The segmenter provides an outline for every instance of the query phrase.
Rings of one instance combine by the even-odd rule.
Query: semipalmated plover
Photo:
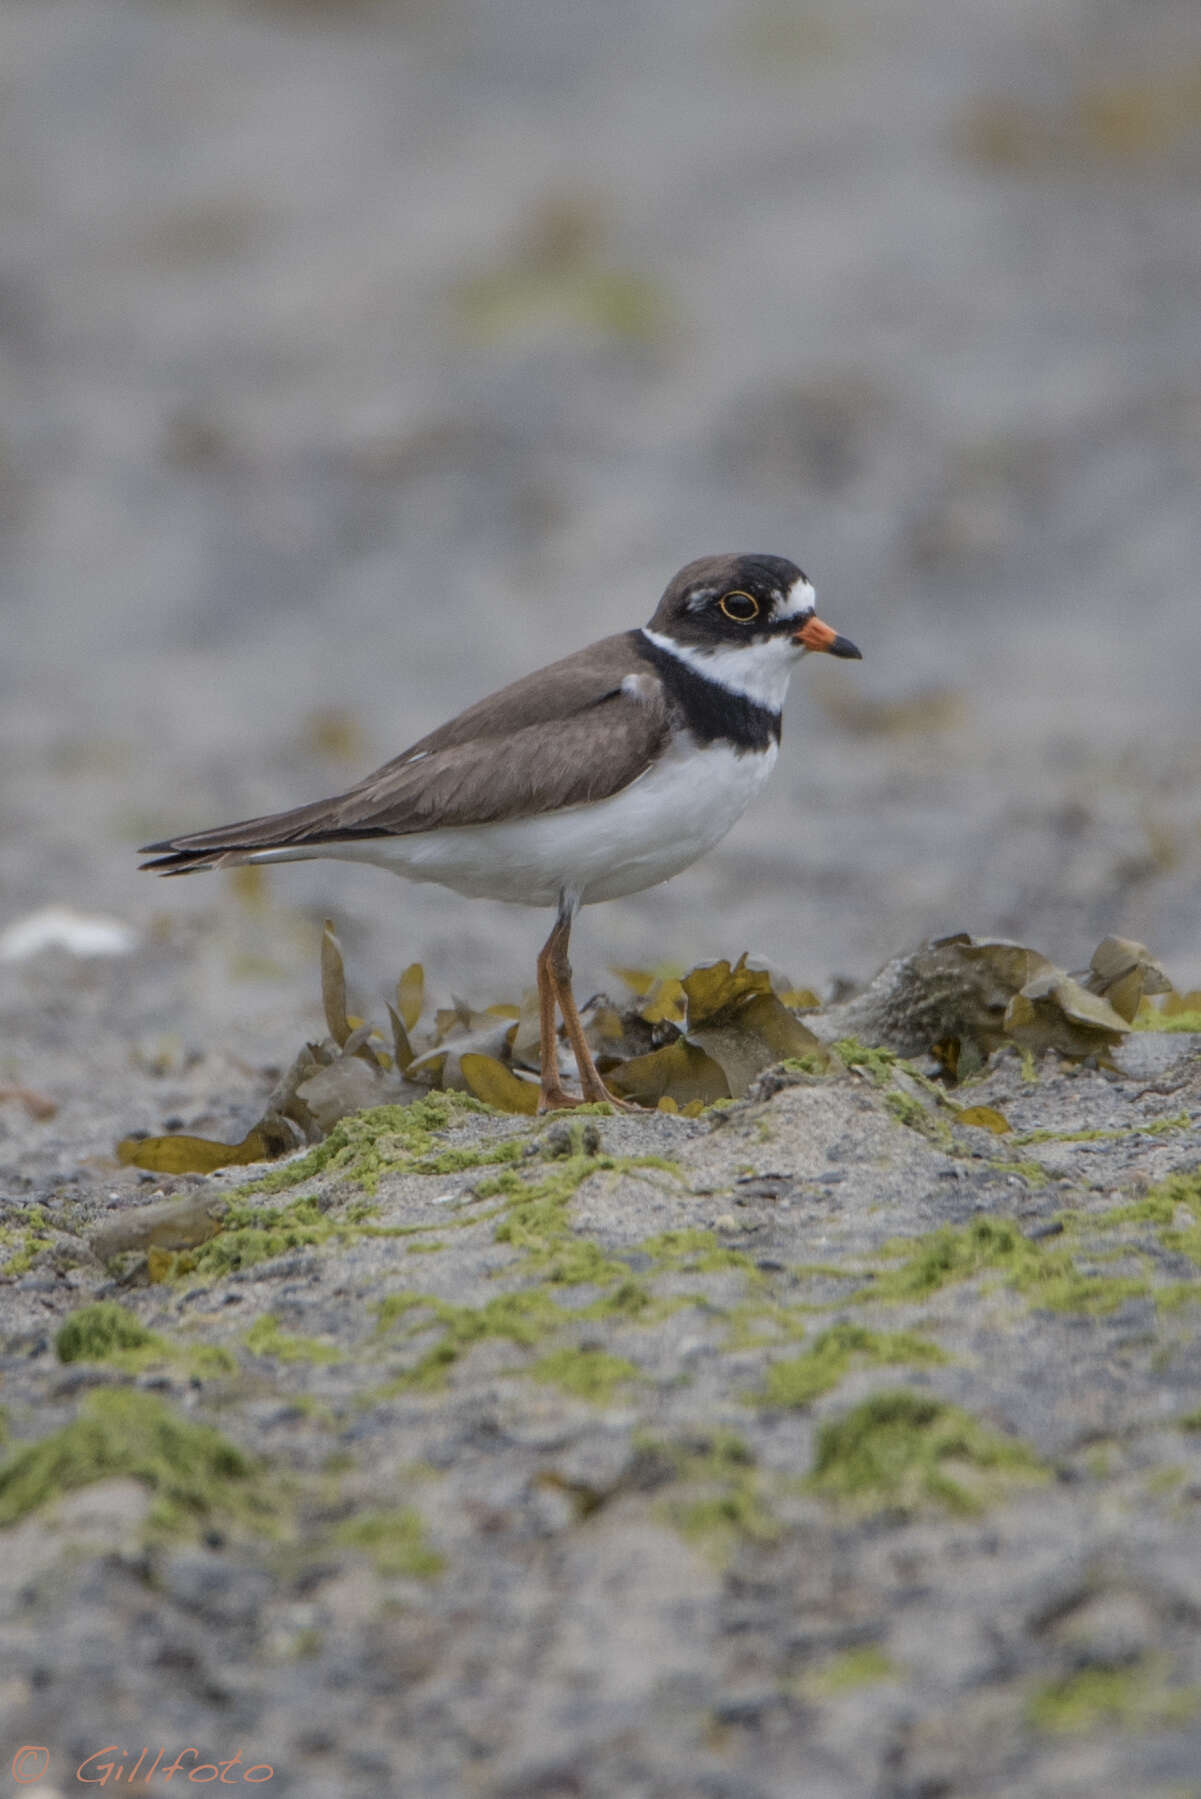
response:
[[[614,635],[519,680],[473,706],[340,795],[291,810],[148,845],[146,867],[168,876],[233,865],[328,857],[377,864],[412,880],[439,883],[465,895],[557,908],[556,923],[537,960],[541,1037],[540,1111],[578,1103],[560,1084],[555,1019],[558,1007],[577,1064],[584,1101],[612,1099],[595,1066],[572,994],[567,945],[578,907],[631,894],[669,879],[714,846],[732,827],[775,765],[781,730],[781,711],[794,663],[809,651],[859,659],[860,651],[816,616],[814,588],[788,559],[764,555],[722,555],[692,561],[671,580],[648,626]]]

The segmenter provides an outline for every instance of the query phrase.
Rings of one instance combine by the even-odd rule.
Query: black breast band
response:
[[[765,750],[780,740],[782,714],[724,686],[719,681],[707,678],[674,654],[651,641],[641,630],[632,633],[639,655],[655,668],[689,731],[702,746],[725,741],[739,754]]]

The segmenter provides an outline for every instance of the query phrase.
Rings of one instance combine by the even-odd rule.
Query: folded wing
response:
[[[615,637],[530,676],[469,709],[339,796],[295,809],[147,845],[142,853],[155,858],[142,866],[164,874],[179,874],[246,861],[265,851],[320,854],[323,845],[532,816],[608,797],[631,783],[651,765],[669,730],[667,703],[659,680],[631,655],[627,637]]]

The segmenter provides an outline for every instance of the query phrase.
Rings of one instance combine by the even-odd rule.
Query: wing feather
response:
[[[312,847],[384,835],[406,835],[437,827],[480,824],[544,813],[609,797],[646,772],[670,730],[669,704],[661,682],[632,650],[629,633],[607,639],[519,681],[465,711],[339,796],[287,811],[154,843],[142,852],[158,858],[144,865],[167,875],[241,861],[259,850]]]
[[[544,721],[512,731],[502,740],[485,736],[422,753],[419,759],[388,766],[337,804],[336,824],[343,833],[359,825],[390,834],[405,834],[441,826],[481,824],[544,813],[608,797],[628,785],[647,769],[667,734],[667,710],[660,693],[647,700],[618,688],[604,695],[576,717]]]

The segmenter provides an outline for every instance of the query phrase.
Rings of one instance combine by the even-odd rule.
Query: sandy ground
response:
[[[74,1525],[24,1524],[5,1644],[5,1741],[54,1744],[48,1792],[70,1791],[69,1757],[118,1739],[248,1745],[288,1792],[944,1794],[1196,1791],[1190,1632],[1199,1602],[1186,1569],[1195,1439],[1175,1428],[1195,1377],[1194,1313],[1133,1292],[1110,1313],[1031,1311],[1029,1292],[956,1283],[926,1312],[873,1313],[871,1329],[929,1334],[952,1363],[864,1370],[796,1413],[748,1405],[781,1341],[732,1348],[742,1305],[765,1302],[742,1265],[697,1274],[688,1305],[627,1342],[613,1320],[588,1328],[647,1381],[610,1407],[509,1373],[485,1341],[437,1393],[378,1400],[373,1306],[406,1286],[481,1308],[493,1273],[519,1291],[538,1280],[479,1225],[411,1268],[402,1239],[308,1249],[218,1290],[120,1289],[149,1325],[237,1345],[238,1377],[60,1365],[53,1331],[109,1278],[81,1246],[94,1220],[156,1191],[111,1159],[128,1129],[245,1130],[278,1068],[319,1025],[318,920],[335,916],[364,1010],[417,958],[438,997],[517,998],[547,921],[326,863],[280,871],[260,894],[218,879],[157,885],[135,871],[138,842],[332,792],[501,680],[646,616],[677,565],[706,550],[757,546],[797,558],[864,664],[800,671],[772,790],[714,855],[666,888],[584,914],[574,948],[582,991],[619,963],[682,965],[751,948],[823,992],[940,930],[1016,936],[1077,967],[1107,931],[1149,942],[1181,988],[1201,985],[1199,621],[1201,32],[1190,4],[771,5],[252,5],[40,0],[0,11],[0,932],[52,902],[112,918],[135,934],[126,956],[0,961],[0,1076],[50,1096],[52,1120],[0,1101],[0,1196],[16,1242],[41,1204],[54,1242],[1,1286],[7,1425],[19,1443],[68,1423],[95,1382],[156,1392],[280,1468],[345,1484],[305,1512],[295,1559],[230,1532],[223,1546],[144,1546],[144,1493],[127,1485],[101,1504],[96,1547],[71,1559]],[[790,1089],[746,1121],[738,1159],[797,1203],[755,1198],[748,1242],[799,1343],[845,1314],[846,1286],[813,1291],[793,1269],[994,1214],[1036,1231],[1072,1208],[1102,1212],[1195,1159],[1196,1088],[1184,1045],[1168,1074],[1053,1076],[1016,1097],[1016,1130],[1125,1132],[1068,1149],[1047,1186],[920,1137],[852,1082],[806,1104]],[[975,1517],[849,1522],[808,1489],[816,1425],[892,1382],[939,1395],[1031,1445],[1056,1477]],[[606,1148],[679,1160],[668,1198],[626,1175],[594,1176],[572,1202],[572,1230],[614,1254],[674,1228],[740,1243],[737,1175],[697,1125],[606,1125]],[[697,1546],[668,1504],[717,1424],[743,1438],[776,1534]],[[447,1566],[438,1579],[384,1578],[333,1533],[339,1507],[387,1502],[419,1508]],[[343,1350],[341,1365],[246,1359],[245,1331],[265,1311]],[[1126,1698],[1073,1732],[1037,1695],[1094,1667]],[[384,1218],[425,1218],[441,1179],[406,1173],[380,1188]],[[865,1646],[884,1659],[864,1688],[826,1663]],[[1109,1648],[1079,1649],[1078,1607],[1099,1607]],[[418,1462],[442,1470],[430,1489],[396,1474]]]

